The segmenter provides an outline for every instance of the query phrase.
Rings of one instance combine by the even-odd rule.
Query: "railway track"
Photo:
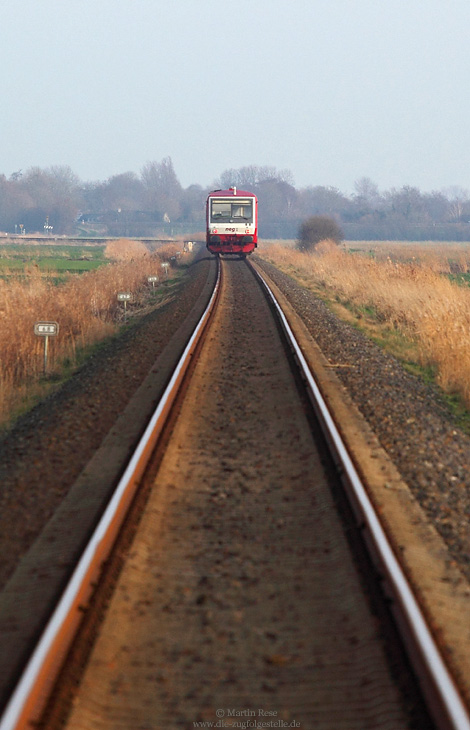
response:
[[[245,262],[222,262],[223,274],[155,413],[0,722],[0,730],[9,730],[40,722],[44,727],[93,728],[151,728],[233,726],[237,722],[278,722],[278,727],[339,728],[470,727],[467,712],[392,550],[305,361],[302,349],[289,335],[290,324],[269,293],[266,297]],[[402,655],[371,576],[378,570],[398,612],[431,716]],[[359,558],[350,552],[364,530],[373,549],[374,570],[359,547]],[[345,485],[352,501],[353,520],[342,497]],[[106,561],[106,587],[94,589]],[[86,639],[74,638],[78,625],[87,625]],[[69,649],[72,669],[61,667]],[[95,591],[101,609],[93,609]],[[70,685],[79,683],[78,692],[71,694]],[[109,604],[102,622],[96,617]],[[325,455],[327,441],[334,456]],[[54,686],[57,673],[64,679]]]

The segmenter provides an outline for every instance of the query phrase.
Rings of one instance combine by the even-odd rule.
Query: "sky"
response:
[[[144,164],[170,156],[181,185],[211,185],[224,170],[249,165],[270,166],[291,171],[296,187],[327,185],[351,193],[358,178],[369,177],[383,190],[410,184],[428,192],[456,186],[470,189],[470,1],[461,0],[118,0],[2,0],[0,11],[1,42],[0,47],[0,173],[7,175],[36,166],[68,165],[84,181],[98,181],[129,171],[139,174]]]

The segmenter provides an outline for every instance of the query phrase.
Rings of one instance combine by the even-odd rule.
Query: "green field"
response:
[[[0,276],[7,276],[11,274],[20,274],[34,267],[47,274],[58,275],[70,273],[81,273],[95,269],[109,262],[104,257],[105,246],[30,245],[20,244],[7,244],[0,248]]]
[[[450,280],[460,285],[465,286],[470,286],[470,274],[468,273],[460,273],[458,274],[449,274],[448,276]]]

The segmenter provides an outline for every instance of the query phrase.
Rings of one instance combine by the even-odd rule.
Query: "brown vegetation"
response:
[[[143,242],[123,238],[110,241],[106,246],[104,254],[105,258],[117,261],[130,261],[139,259],[149,255],[149,250]]]
[[[432,253],[417,246],[410,257],[410,246],[402,247],[402,254],[406,251],[406,260],[400,258],[397,247],[388,250],[380,244],[381,260],[331,246],[309,255],[277,244],[265,249],[264,257],[311,288],[333,301],[338,301],[356,311],[359,318],[365,310],[383,325],[401,333],[416,344],[421,365],[434,367],[440,385],[449,393],[459,393],[470,407],[470,289],[454,282],[442,274],[458,268],[463,274],[470,269],[470,251],[460,246],[458,259],[455,247],[451,249],[434,247]]]
[[[117,293],[124,291],[133,293],[132,306],[144,305],[149,293],[147,278],[152,275],[162,276],[161,262],[168,261],[176,252],[176,246],[171,244],[160,249],[154,254],[145,255],[130,261],[115,263],[81,275],[72,275],[62,285],[54,285],[53,281],[42,276],[37,268],[32,267],[27,272],[26,278],[12,275],[0,281],[0,355],[1,359],[0,380],[0,421],[5,420],[11,410],[18,407],[25,393],[42,376],[44,340],[34,334],[34,322],[39,321],[55,321],[59,323],[59,337],[50,338],[50,372],[57,372],[66,361],[75,362],[77,350],[97,342],[115,331],[116,325],[122,318],[122,305],[117,299]]]

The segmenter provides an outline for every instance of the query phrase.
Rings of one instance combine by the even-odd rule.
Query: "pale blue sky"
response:
[[[256,164],[291,169],[297,186],[332,185],[351,193],[356,179],[368,175],[383,189],[410,184],[427,191],[457,185],[470,189],[470,4],[469,0],[118,0],[3,0],[1,5],[0,80],[0,173],[7,174],[33,166],[68,165],[84,180],[103,180],[119,172],[139,171],[146,162],[171,156],[181,184],[211,184],[225,168]]]

